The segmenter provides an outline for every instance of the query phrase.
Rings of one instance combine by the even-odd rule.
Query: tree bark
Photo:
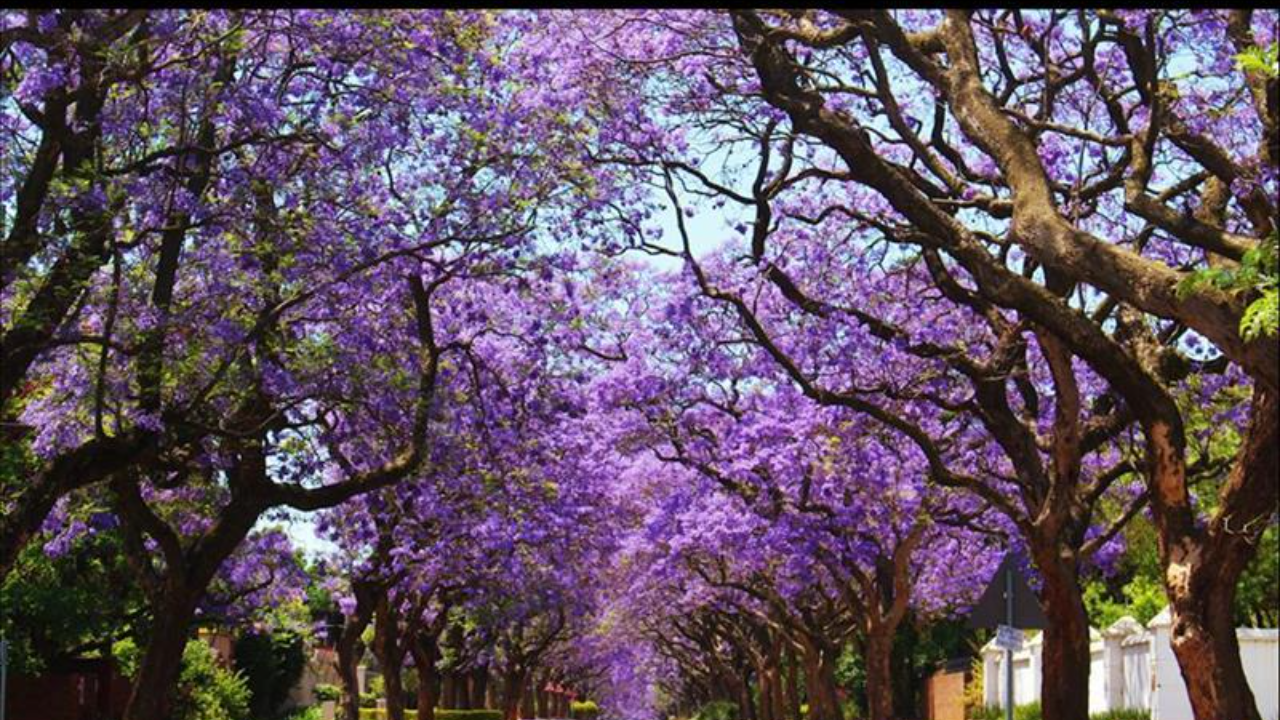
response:
[[[151,632],[125,712],[125,720],[166,720],[170,717],[172,694],[180,673],[181,663],[199,596],[177,583],[171,583],[162,602],[158,604]]]
[[[535,682],[536,692],[536,715],[540,718],[549,718],[549,693],[545,690],[546,678],[540,678]]]
[[[523,685],[523,691],[520,712],[521,717],[526,718],[534,718],[536,715],[535,706],[535,682],[532,673],[528,673],[526,681]]]
[[[527,673],[522,670],[516,669],[506,672],[503,679],[502,711],[504,720],[519,720],[521,702],[523,698],[524,687],[527,680]]]
[[[388,720],[404,720],[405,700],[403,681],[403,663],[407,648],[400,632],[400,615],[388,590],[384,589],[378,596],[375,618],[375,634],[373,648],[381,666],[385,687]]]
[[[337,644],[338,664],[339,672],[343,685],[341,704],[344,720],[359,720],[359,688],[358,665],[365,649],[360,637],[372,619],[374,604],[374,588],[371,584],[356,580],[351,584],[356,600],[355,615],[346,619]]]
[[[442,680],[441,707],[445,709],[459,709],[456,673],[452,669],[443,673]]]
[[[1152,485],[1157,491],[1157,519],[1172,621],[1171,639],[1197,720],[1260,720],[1260,714],[1243,669],[1234,620],[1234,602],[1238,580],[1256,554],[1259,538],[1275,512],[1280,472],[1280,421],[1277,394],[1256,386],[1248,432],[1230,476],[1220,494],[1220,507],[1206,530],[1198,527],[1189,500],[1176,446],[1159,448],[1161,436],[1155,435]]]
[[[1044,580],[1041,598],[1047,626],[1044,631],[1041,700],[1043,717],[1047,720],[1088,720],[1088,693],[1082,690],[1089,688],[1090,652],[1089,622],[1078,581],[1078,569],[1075,562],[1062,560],[1062,551],[1054,543],[1032,549],[1036,565]]]
[[[437,637],[428,633],[418,633],[412,640],[410,648],[418,677],[417,699],[419,720],[434,720],[434,711],[440,701],[441,693],[440,675],[436,667],[439,656]]]
[[[800,670],[795,651],[791,644],[787,643],[784,647],[784,655],[786,663],[786,678],[783,689],[784,720],[800,720]]]
[[[802,654],[805,673],[805,681],[809,704],[808,720],[843,720],[836,689],[833,653],[828,649],[810,645]]]
[[[869,720],[892,720],[895,716],[892,670],[893,628],[879,628],[868,633],[864,643],[864,657],[866,676],[867,709]]]
[[[476,667],[471,671],[469,685],[470,689],[469,704],[471,709],[481,709],[485,708],[486,694],[489,678],[489,673],[487,664]]]

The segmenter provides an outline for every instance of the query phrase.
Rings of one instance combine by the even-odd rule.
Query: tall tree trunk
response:
[[[358,580],[352,582],[352,588],[356,601],[355,613],[346,619],[337,643],[338,667],[343,687],[341,702],[344,720],[359,720],[359,686],[358,667],[365,650],[361,637],[365,629],[372,620],[377,587],[371,583]]]
[[[419,632],[413,637],[410,647],[418,679],[417,699],[418,713],[418,720],[434,720],[434,711],[440,701],[441,693],[440,675],[436,667],[439,656],[437,637],[429,633]]]
[[[403,663],[406,652],[405,639],[401,637],[399,618],[400,614],[388,589],[383,589],[377,600],[375,623],[374,651],[380,663],[385,685],[387,714],[388,720],[404,720],[405,700],[403,681]]]
[[[829,648],[818,647],[810,642],[802,654],[805,673],[805,681],[809,704],[808,720],[843,720],[836,689],[836,683],[834,675],[834,655]]]
[[[1185,469],[1176,462],[1178,447],[1160,448],[1157,435],[1151,465],[1166,590],[1170,600],[1172,646],[1188,689],[1188,694],[1196,720],[1260,720],[1260,715],[1242,665],[1233,614],[1236,589],[1240,576],[1257,553],[1257,543],[1276,509],[1280,468],[1280,412],[1276,393],[1255,387],[1248,432],[1231,473],[1220,494],[1219,508],[1206,529],[1199,528],[1185,491]]]
[[[869,631],[864,642],[864,657],[866,676],[866,689],[869,720],[892,720],[895,716],[894,699],[892,679],[892,659],[893,631],[897,628],[883,625]]]
[[[800,693],[800,667],[794,648],[789,641],[784,644],[784,656],[786,663],[786,679],[783,687],[784,720],[800,720],[800,708],[801,704]]]
[[[172,579],[167,585],[163,599],[157,605],[151,632],[125,712],[125,720],[169,720],[171,701],[180,671],[181,662],[190,633],[196,607],[200,594]]]
[[[473,669],[470,675],[470,691],[469,704],[471,709],[482,709],[486,707],[486,702],[487,688],[489,680],[489,670],[487,664],[482,664]]]
[[[504,675],[503,680],[502,711],[504,720],[519,720],[521,702],[527,677],[527,672],[517,669],[510,669]]]
[[[445,709],[459,709],[456,673],[452,669],[444,672],[442,678],[441,707]]]
[[[521,718],[534,718],[536,714],[535,707],[535,682],[532,673],[527,673],[527,679],[523,686],[522,698],[520,712]]]
[[[546,681],[546,677],[538,679],[535,683],[536,691],[536,712],[538,718],[550,718],[549,695],[545,689]]]
[[[1044,720],[1087,720],[1089,714],[1087,689],[1089,685],[1090,655],[1090,627],[1078,580],[1078,568],[1076,562],[1063,559],[1063,552],[1055,541],[1036,543],[1031,552],[1043,579],[1041,600],[1047,622],[1043,641],[1041,703]]]

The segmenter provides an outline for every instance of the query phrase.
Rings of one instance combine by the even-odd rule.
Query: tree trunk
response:
[[[1148,464],[1164,574],[1172,619],[1171,644],[1186,685],[1196,720],[1260,720],[1260,714],[1244,673],[1233,616],[1235,592],[1239,578],[1257,552],[1257,544],[1276,508],[1280,470],[1280,412],[1276,393],[1255,386],[1249,427],[1231,473],[1220,493],[1219,508],[1206,528],[1200,527],[1188,497],[1180,427],[1172,426],[1144,428],[1148,441]]]
[[[343,628],[337,643],[338,667],[343,687],[341,702],[344,720],[359,720],[359,689],[358,666],[364,652],[364,645],[360,638],[372,618],[374,605],[373,598],[375,588],[370,584],[353,580],[352,587],[356,602],[355,615],[345,619]]]
[[[470,680],[470,692],[469,705],[471,709],[482,709],[486,707],[486,694],[489,678],[488,666],[485,664],[479,666],[472,670]]]
[[[784,645],[784,655],[786,662],[786,678],[783,689],[784,720],[800,720],[800,669],[793,646],[789,642]]]
[[[1044,580],[1041,596],[1047,626],[1044,631],[1041,700],[1043,720],[1088,720],[1088,696],[1090,661],[1090,627],[1078,580],[1078,568],[1074,561],[1064,561],[1058,547],[1054,544],[1032,549],[1037,567]]]
[[[169,720],[171,702],[180,671],[182,658],[190,633],[191,625],[200,594],[171,580],[162,600],[157,607],[150,635],[124,715],[126,720]]]
[[[520,714],[520,707],[527,675],[523,670],[510,670],[504,674],[503,682],[502,711],[504,720],[519,720]]]
[[[1187,687],[1193,711],[1197,720],[1261,720],[1255,699],[1245,677],[1234,622],[1233,604],[1235,592],[1234,585],[1224,585],[1215,593],[1197,596],[1187,595],[1171,600],[1172,617],[1171,643]]]
[[[536,715],[535,706],[535,683],[532,673],[528,673],[527,679],[523,686],[520,714],[522,718],[534,718]]]
[[[388,720],[404,720],[405,700],[403,681],[403,663],[406,651],[405,642],[400,633],[399,613],[388,590],[384,589],[378,596],[375,623],[374,651],[380,663],[385,685],[387,716]]]
[[[418,720],[434,720],[434,710],[440,701],[441,693],[440,675],[436,667],[439,654],[437,643],[437,637],[428,633],[419,633],[413,638],[410,648],[418,677],[417,701],[418,709]]]
[[[836,689],[836,683],[834,675],[834,657],[830,650],[810,645],[802,655],[804,664],[806,689],[809,701],[809,711],[806,720],[843,720]]]
[[[864,646],[864,657],[866,676],[867,707],[869,720],[891,720],[895,717],[894,698],[892,678],[892,652],[894,627],[881,627],[868,632]]]
[[[549,700],[548,693],[545,689],[546,678],[541,678],[535,682],[536,692],[536,714],[538,718],[550,718]]]
[[[451,670],[443,672],[442,681],[441,701],[440,706],[445,709],[459,709],[456,673]]]

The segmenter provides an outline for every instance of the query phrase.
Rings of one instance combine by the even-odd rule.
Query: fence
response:
[[[1131,708],[1150,710],[1152,720],[1193,720],[1186,688],[1170,643],[1171,619],[1167,608],[1145,627],[1132,618],[1124,617],[1102,632],[1091,630],[1091,656],[1089,690],[1090,713]],[[1246,675],[1263,720],[1280,720],[1280,629],[1239,628],[1237,632]],[[1042,635],[1037,635],[1013,656],[1015,705],[1039,700],[1042,672]],[[1005,690],[1004,651],[989,643],[983,649],[983,696],[986,706],[1003,706]]]

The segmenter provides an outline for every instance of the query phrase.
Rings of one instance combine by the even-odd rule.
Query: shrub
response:
[[[251,707],[254,718],[265,718],[274,717],[287,698],[290,691],[301,676],[306,662],[302,635],[289,631],[281,631],[276,633],[245,634],[236,641],[233,654],[236,668],[245,675],[252,696]]]
[[[316,685],[312,691],[317,701],[321,702],[330,701],[339,701],[341,694],[341,689],[336,685],[320,683]]]
[[[502,720],[502,712],[498,710],[481,709],[465,710],[436,708],[434,715],[435,720]],[[387,720],[387,711],[374,708],[360,708],[359,720]],[[405,720],[417,720],[418,716],[417,711],[405,709]]]
[[[1134,709],[1122,709],[1090,714],[1090,720],[1150,720],[1150,714],[1148,710]],[[991,707],[981,707],[970,711],[968,717],[972,720],[1004,720],[1005,714],[1003,708]],[[1015,720],[1041,720],[1042,716],[1040,702],[1035,702],[1015,707]]]
[[[570,706],[570,718],[581,718],[585,720],[590,720],[597,717],[600,713],[600,709],[597,703],[588,699],[587,701],[573,701]]]
[[[388,716],[387,711],[374,708],[361,708],[359,712],[359,720],[387,720]],[[417,711],[405,709],[405,720],[417,720]]]
[[[725,701],[715,701],[702,706],[694,715],[691,720],[737,720],[737,704]]]
[[[174,691],[172,717],[176,720],[249,720],[251,694],[243,674],[222,667],[213,648],[204,640],[192,639],[185,645],[179,677]],[[123,674],[131,678],[136,674],[141,657],[141,651],[132,640],[126,639],[113,644],[112,652]]]
[[[227,670],[218,664],[215,650],[202,640],[193,640],[188,642],[184,651],[173,716],[177,720],[249,720],[250,692],[246,681],[240,673]]]
[[[498,710],[481,709],[463,710],[454,709],[452,710],[436,708],[435,713],[435,720],[502,720],[502,712]]]

